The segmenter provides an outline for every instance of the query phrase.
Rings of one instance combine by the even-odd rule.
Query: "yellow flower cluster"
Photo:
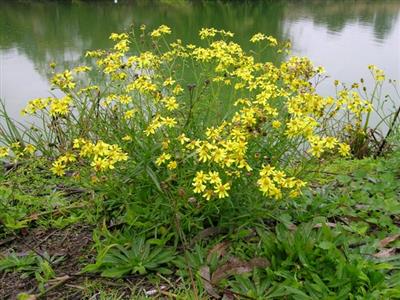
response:
[[[177,126],[177,122],[175,118],[169,117],[163,117],[158,114],[157,114],[149,124],[147,128],[144,131],[145,135],[147,136],[154,135],[158,129],[162,128],[163,126],[171,128],[175,127],[176,124]]]
[[[279,171],[275,169],[275,167],[269,165],[265,165],[259,172],[260,177],[257,182],[260,190],[264,195],[278,199],[282,199],[282,190],[286,189],[290,191],[289,196],[292,197],[296,197],[300,193],[302,188],[307,184],[300,180],[293,177],[288,177],[283,171]]]
[[[318,158],[324,153],[324,152],[333,150],[336,148],[337,152],[341,155],[345,157],[350,155],[350,146],[346,144],[342,143],[339,143],[337,139],[333,137],[331,137],[309,136],[308,140],[310,144],[310,147],[308,151],[310,153],[314,156]]]
[[[126,40],[128,39],[128,35],[125,33],[117,34],[119,33],[112,33],[109,38],[111,40],[115,41]]]
[[[138,56],[132,56],[128,57],[127,62],[127,67],[135,67],[141,70],[149,69],[158,67],[160,63],[160,59],[150,51],[143,51],[145,52],[141,52]]]
[[[73,79],[72,72],[69,70],[65,70],[64,72],[55,74],[51,81],[53,85],[59,88],[64,91],[65,90],[74,89],[76,85],[76,84]]]
[[[268,41],[270,46],[277,46],[278,44],[278,42],[274,37],[270,36],[265,36],[267,35],[260,33],[258,33],[254,35],[253,36],[250,40],[253,44],[254,43],[261,41],[266,40]]]
[[[40,111],[46,110],[48,106],[49,108],[48,113],[54,117],[61,116],[65,116],[70,114],[71,105],[73,101],[71,95],[67,95],[60,99],[54,98],[39,98],[31,100],[28,104],[21,112],[22,115],[28,114],[33,115]]]
[[[27,105],[21,112],[22,115],[28,114],[32,115],[36,113],[38,111],[44,110],[49,104],[52,100],[52,98],[37,98],[30,101],[29,101]]]
[[[171,33],[171,29],[167,26],[166,25],[162,25],[158,28],[156,29],[151,32],[151,37],[156,38],[160,37],[165,34],[169,34]]]
[[[51,170],[55,175],[61,176],[65,175],[68,163],[76,162],[78,156],[83,159],[88,158],[91,160],[90,164],[96,172],[101,172],[110,169],[115,169],[114,165],[118,162],[125,161],[128,159],[127,153],[123,152],[121,148],[117,145],[112,145],[104,142],[100,140],[94,143],[81,138],[79,139],[75,139],[73,143],[73,148],[76,153],[68,152],[60,156],[53,164]]]
[[[98,66],[103,68],[103,72],[106,74],[111,74],[114,80],[115,79],[125,79],[126,74],[123,72],[121,70],[124,65],[124,63],[122,59],[124,54],[123,52],[113,52],[109,54],[103,58],[98,60],[96,62]]]
[[[199,35],[201,39],[205,39],[210,37],[214,37],[217,35],[215,34],[219,34],[223,37],[233,37],[234,35],[232,32],[223,30],[218,30],[214,28],[202,28],[199,33]]]
[[[72,102],[72,98],[68,95],[60,99],[52,99],[49,111],[50,115],[55,117],[58,116],[64,116],[69,114],[70,112],[70,106]]]
[[[0,146],[0,158],[9,157],[12,151],[15,156],[15,158],[19,158],[23,156],[31,155],[35,154],[36,150],[35,146],[31,144],[27,144],[23,147],[20,142],[10,143],[10,147],[2,146]]]
[[[151,82],[151,78],[149,76],[143,75],[141,76],[140,76],[134,81],[126,86],[126,92],[128,93],[135,90],[143,94],[153,93],[157,91],[157,85]]]
[[[231,187],[229,182],[223,184],[218,172],[212,171],[205,173],[203,171],[199,171],[194,178],[192,184],[194,187],[194,193],[202,194],[203,197],[208,200],[215,196],[219,198],[225,198],[229,196],[228,192]]]
[[[54,174],[58,176],[62,176],[65,175],[67,167],[67,164],[71,162],[71,163],[76,161],[76,157],[74,154],[70,153],[65,153],[65,154],[61,156],[54,161],[51,168],[50,169]]]
[[[172,155],[168,153],[164,152],[156,159],[156,161],[155,162],[157,166],[161,166],[163,164],[167,164],[167,168],[170,170],[172,170],[176,169],[178,164],[176,160],[172,160]],[[164,141],[162,147],[165,151],[169,146],[169,141]]]
[[[383,82],[385,80],[385,76],[384,71],[379,69],[374,65],[369,65],[368,67],[372,74],[375,80],[379,82]]]
[[[73,70],[73,72],[78,73],[83,73],[87,72],[91,70],[91,68],[87,66],[77,66],[79,67],[75,67]]]

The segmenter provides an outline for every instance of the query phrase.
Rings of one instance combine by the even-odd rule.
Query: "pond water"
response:
[[[132,25],[146,24],[150,29],[164,23],[173,29],[174,35],[186,42],[194,42],[198,39],[197,34],[202,27],[213,27],[226,29],[236,33],[235,39],[246,48],[249,44],[248,40],[254,33],[263,32],[274,36],[281,40],[290,39],[293,45],[293,54],[309,56],[317,65],[324,66],[331,78],[321,86],[321,93],[328,95],[334,92],[332,81],[336,79],[351,83],[362,78],[370,78],[367,66],[372,63],[384,70],[389,78],[400,79],[400,1],[381,0],[377,1],[324,1],[320,0],[302,1],[208,1],[192,0],[82,1],[38,1],[0,0],[0,98],[4,100],[11,116],[20,120],[19,113],[29,99],[40,97],[48,97],[50,92],[48,63],[55,61],[65,66],[76,65],[81,61],[86,50],[109,47],[108,35],[112,32],[120,32]],[[272,61],[283,57],[271,57]],[[387,93],[392,94],[388,86]]]

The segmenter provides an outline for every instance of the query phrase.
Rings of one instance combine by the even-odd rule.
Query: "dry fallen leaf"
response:
[[[328,227],[333,228],[337,226],[336,223],[328,222],[324,223],[319,223],[315,224],[313,228],[320,228],[324,225],[323,224],[327,226]]]
[[[222,279],[227,278],[233,275],[237,275],[245,273],[252,271],[255,267],[265,268],[270,265],[269,261],[264,258],[254,258],[247,262],[241,261],[235,258],[221,266],[212,274],[211,281],[212,284],[218,284]]]
[[[226,254],[226,250],[230,243],[226,241],[222,242],[217,244],[211,249],[210,250],[207,257],[207,262],[210,263],[211,259],[214,254],[216,254],[218,258],[223,256]]]
[[[383,248],[385,247],[392,242],[396,240],[400,237],[400,234],[396,234],[391,236],[384,238],[386,239],[382,239],[379,243],[379,248]]]
[[[191,246],[198,242],[198,241],[214,236],[219,234],[225,231],[220,228],[216,227],[209,227],[211,228],[207,228],[198,233],[193,239],[190,244]]]
[[[221,298],[220,296],[215,289],[214,290],[212,283],[211,285],[210,270],[208,266],[202,266],[199,271],[203,284],[204,288],[209,295],[217,299]]]
[[[391,248],[387,249],[384,249],[377,253],[373,255],[374,257],[379,258],[386,258],[392,256],[396,253],[396,248]]]

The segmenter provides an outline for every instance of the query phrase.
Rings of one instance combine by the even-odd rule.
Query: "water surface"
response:
[[[83,60],[83,54],[86,50],[106,47],[110,45],[108,38],[110,32],[123,31],[132,24],[138,25],[145,24],[151,29],[165,23],[173,29],[174,35],[186,42],[194,42],[198,40],[197,33],[203,27],[223,28],[237,33],[235,39],[247,49],[249,37],[258,31],[273,35],[279,39],[292,39],[293,54],[309,56],[317,65],[323,65],[332,79],[338,79],[350,83],[369,76],[367,65],[374,64],[383,69],[390,78],[400,79],[400,1],[383,0],[379,1],[312,1],[237,1],[163,0],[119,1],[116,5],[113,0],[105,1],[40,1],[0,0],[0,98],[6,101],[7,108],[13,117],[20,119],[19,113],[29,99],[49,96],[50,88],[48,81],[50,77],[48,63],[55,61],[66,67],[77,64]],[[334,92],[332,82],[325,82],[321,87],[321,93],[328,95]],[[270,60],[277,61],[285,58],[281,56],[272,56]],[[389,87],[386,92],[393,95]]]

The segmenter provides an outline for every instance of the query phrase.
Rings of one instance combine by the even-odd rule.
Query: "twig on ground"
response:
[[[51,286],[49,288],[37,295],[36,296],[37,299],[39,299],[43,297],[51,291],[64,284],[68,281],[72,279],[74,277],[68,276],[70,275],[66,275],[62,277],[59,277],[53,280],[58,280],[58,282]]]

